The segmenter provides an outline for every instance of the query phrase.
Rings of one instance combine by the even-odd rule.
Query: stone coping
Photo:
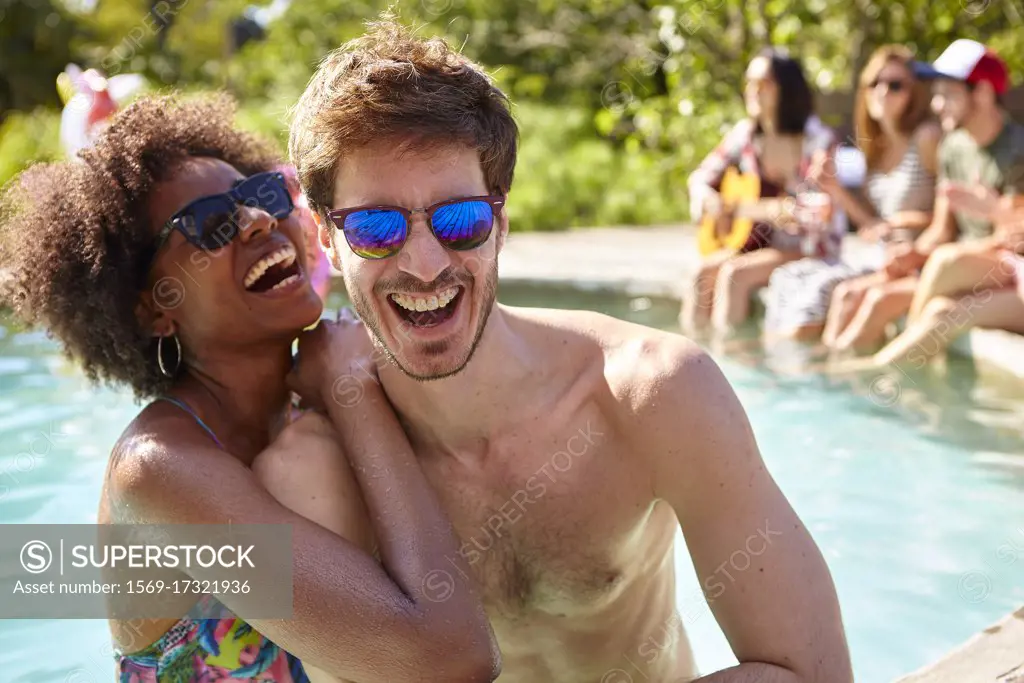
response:
[[[1024,683],[1024,606],[976,635],[938,661],[896,681],[895,683]]]

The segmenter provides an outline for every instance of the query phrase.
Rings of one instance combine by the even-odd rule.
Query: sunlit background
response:
[[[741,78],[748,59],[765,43],[789,46],[816,85],[821,116],[848,137],[852,80],[876,45],[906,43],[931,60],[954,38],[970,37],[989,43],[1008,61],[1016,85],[1024,74],[1024,14],[1013,0],[810,1],[730,0],[655,2],[616,0],[429,0],[389,3],[360,0],[279,0],[259,6],[239,0],[0,0],[0,183],[33,161],[61,158],[59,76],[69,62],[115,75],[138,74],[151,90],[228,90],[240,101],[240,124],[284,142],[289,111],[324,52],[355,36],[388,5],[424,34],[442,34],[488,68],[513,101],[523,143],[509,210],[513,231],[687,222],[685,177],[742,114]],[[958,359],[931,374],[840,381],[788,370],[787,354],[750,340],[714,352],[749,412],[768,465],[816,537],[837,581],[858,681],[885,683],[936,659],[1024,601],[1024,386]],[[43,333],[16,330],[0,310],[0,521],[6,523],[85,523],[93,520],[108,449],[137,409],[125,392],[90,388]],[[106,627],[101,621],[0,621],[0,680],[15,683],[89,683],[112,680],[113,665]],[[499,298],[508,303],[592,309],[674,331],[676,302],[540,287],[503,287]],[[703,671],[731,665],[731,654],[707,607],[694,600],[697,584],[681,545],[679,602]],[[1007,100],[1013,109],[1024,103],[1019,88]]]

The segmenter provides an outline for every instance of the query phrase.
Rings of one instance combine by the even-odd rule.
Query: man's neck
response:
[[[965,125],[965,129],[980,147],[988,146],[997,138],[1002,131],[1006,123],[1004,113],[998,107],[985,112],[979,112]]]
[[[522,392],[543,371],[533,359],[533,352],[519,332],[513,329],[507,312],[496,303],[476,350],[462,371],[450,377],[431,381],[419,381],[409,377],[391,364],[379,368],[383,388],[414,442],[452,449],[478,444],[503,431],[508,424],[515,421],[514,405],[530,398]]]

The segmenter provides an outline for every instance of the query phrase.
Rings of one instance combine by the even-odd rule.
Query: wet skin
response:
[[[708,356],[686,339],[591,313],[517,308],[494,304],[498,254],[508,232],[507,216],[503,212],[489,241],[472,253],[444,250],[417,214],[404,250],[392,258],[372,261],[355,256],[331,223],[321,220],[320,240],[344,275],[348,291],[377,344],[380,380],[462,543],[458,552],[480,588],[503,655],[503,682],[613,683],[632,680],[679,681],[697,675],[681,617],[676,612],[673,539],[680,525],[711,605],[742,665],[708,681],[745,681],[765,673],[780,682],[850,681],[850,666],[834,588],[818,549],[764,467],[746,417],[731,388]],[[490,194],[475,150],[461,147],[399,153],[383,144],[343,158],[337,175],[333,208],[385,203],[414,209],[455,197]],[[463,290],[444,326],[420,329],[394,309],[390,294],[430,295],[455,284]]]

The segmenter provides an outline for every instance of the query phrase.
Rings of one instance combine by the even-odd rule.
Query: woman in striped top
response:
[[[863,193],[852,192],[839,183],[832,158],[810,174],[858,228],[859,235],[879,245],[871,260],[857,267],[835,260],[805,259],[783,266],[773,274],[769,287],[765,327],[770,334],[808,340],[819,336],[831,347],[849,325],[861,297],[882,263],[887,245],[913,238],[930,223],[935,193],[937,147],[942,132],[937,124],[928,119],[929,87],[914,77],[912,53],[906,47],[891,45],[876,50],[860,75],[854,115],[857,144],[864,154],[867,170]],[[912,296],[912,287],[896,287],[893,296]]]

